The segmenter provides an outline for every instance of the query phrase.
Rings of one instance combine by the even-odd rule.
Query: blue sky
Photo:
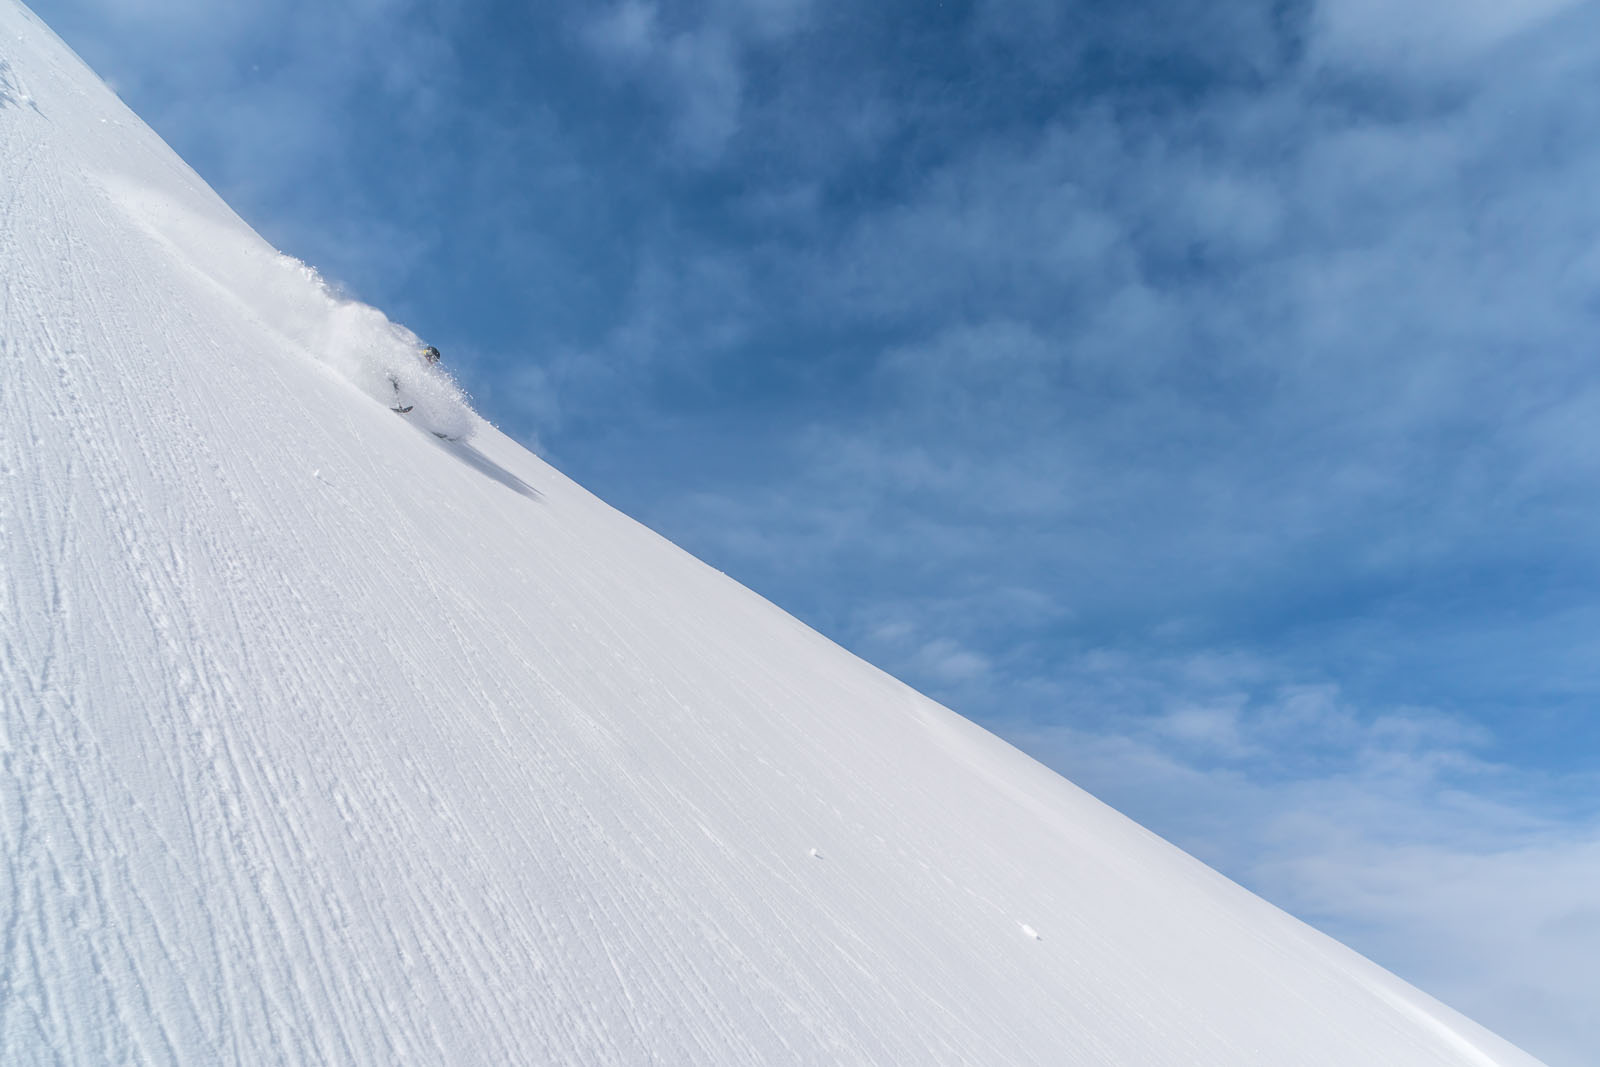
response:
[[[1600,4],[1578,0],[1333,0],[1262,3],[828,3],[823,0],[619,4],[38,0],[32,5],[261,233],[436,343],[484,413],[601,495],[861,654],[1010,739],[1159,832],[1557,1065],[1600,1059],[1600,714]]]

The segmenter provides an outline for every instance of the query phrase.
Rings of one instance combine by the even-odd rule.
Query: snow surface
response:
[[[468,412],[453,385],[416,361],[412,334],[345,300],[261,241],[27,10],[0,0],[0,1063],[399,1063],[1481,1065],[1535,1062],[1486,1031],[1209,870],[984,731],[911,691],[594,498]],[[392,373],[419,406],[412,417],[391,414]],[[440,441],[417,424],[476,433],[473,444]]]

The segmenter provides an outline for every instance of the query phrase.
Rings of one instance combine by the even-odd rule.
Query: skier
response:
[[[398,378],[392,373],[388,376],[395,393],[396,403],[391,409],[399,413],[408,413],[413,409],[413,405],[402,404],[400,400],[400,384]],[[441,358],[440,352],[435,346],[427,345],[420,351],[427,365],[432,366],[438,364]]]

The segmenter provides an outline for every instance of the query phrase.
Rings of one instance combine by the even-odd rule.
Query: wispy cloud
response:
[[[1378,0],[1325,0],[1316,7],[1314,39],[1318,58],[1331,63],[1351,64],[1370,72],[1375,67],[1402,77],[1435,76],[1538,29],[1567,10],[1578,6],[1583,0],[1523,0],[1517,3],[1500,3],[1493,0],[1423,0],[1403,5],[1384,4]]]
[[[627,0],[585,18],[580,25],[580,36],[613,73],[640,82],[664,112],[678,160],[693,166],[717,163],[730,140],[739,133],[744,121],[747,53],[752,48],[780,41],[803,26],[810,6],[807,0],[762,0],[756,3],[718,3],[692,14],[648,0]]]

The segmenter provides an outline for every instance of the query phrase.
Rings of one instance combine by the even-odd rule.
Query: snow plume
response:
[[[340,295],[312,266],[274,249],[218,200],[213,211],[199,211],[192,200],[181,203],[153,189],[102,176],[101,183],[143,233],[180,254],[175,258],[208,279],[220,296],[281,337],[286,350],[307,354],[388,407],[409,407],[406,417],[432,432],[458,440],[472,434],[473,416],[463,391],[440,365],[428,365],[422,354],[424,343],[414,332],[388,319],[381,310]]]
[[[308,308],[310,316],[289,319],[288,339],[337,371],[363,391],[393,407],[411,407],[408,417],[436,433],[460,440],[470,434],[473,426],[466,398],[458,385],[439,364],[429,365],[422,356],[423,342],[408,328],[390,321],[378,308],[340,297],[310,265],[279,253],[276,265],[317,295]]]

